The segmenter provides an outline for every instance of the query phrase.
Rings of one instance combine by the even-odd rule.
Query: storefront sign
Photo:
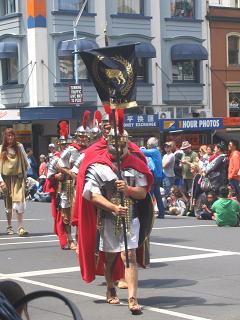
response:
[[[158,127],[158,115],[156,114],[152,115],[125,115],[125,122],[124,126],[126,129],[131,128],[139,128],[154,127]]]
[[[187,119],[161,119],[159,120],[160,128],[161,131],[194,131],[213,130],[222,129],[223,127],[223,118],[191,118]]]
[[[9,110],[7,109],[0,109],[0,121],[2,120],[6,121],[10,120],[12,121],[16,120],[20,120],[20,110],[18,109]]]
[[[69,85],[69,103],[74,104],[82,104],[83,102],[83,89],[81,84],[76,84],[78,85]]]
[[[224,127],[240,127],[240,117],[227,117],[223,118],[223,123]]]
[[[22,143],[26,145],[27,144],[31,144],[32,140],[32,124],[30,123],[18,123],[13,125],[13,128],[17,136],[17,140]]]

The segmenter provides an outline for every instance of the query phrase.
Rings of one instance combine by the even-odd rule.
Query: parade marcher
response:
[[[52,214],[54,221],[54,233],[58,236],[61,248],[64,249],[68,245],[72,245],[68,241],[65,228],[61,214],[60,204],[61,181],[63,178],[63,174],[59,170],[57,166],[61,152],[72,142],[72,138],[69,135],[69,128],[68,121],[64,120],[60,120],[58,124],[58,132],[59,134],[58,145],[60,149],[60,152],[55,151],[51,158],[49,163],[47,175],[47,179],[45,185],[45,191],[50,193],[51,197],[51,202]]]
[[[7,221],[8,225],[7,230],[7,234],[11,235],[15,233],[14,232],[12,226],[12,218],[14,210],[17,214],[18,228],[18,236],[25,236],[27,233],[23,226],[23,217],[25,206],[25,183],[27,175],[27,171],[29,167],[27,155],[22,144],[16,141],[16,135],[13,129],[8,128],[4,131],[3,142],[0,148],[0,186],[4,191],[5,195],[4,199],[7,217]]]
[[[78,127],[75,134],[74,141],[61,153],[60,158],[58,162],[58,167],[60,171],[63,175],[61,182],[60,203],[61,213],[67,236],[69,248],[72,250],[76,250],[76,245],[72,237],[71,232],[72,214],[72,210],[75,194],[75,179],[75,174],[71,171],[75,163],[78,159],[83,150],[87,147],[89,143],[90,133],[90,129],[88,125],[90,113],[89,111],[85,111],[83,117],[82,126]]]
[[[128,298],[129,308],[132,313],[139,313],[141,309],[137,301],[137,282],[136,249],[138,247],[139,231],[139,221],[137,217],[136,206],[137,201],[146,197],[146,193],[150,188],[152,181],[152,176],[149,169],[144,162],[137,157],[129,153],[127,145],[128,137],[126,132],[118,136],[119,142],[119,149],[121,156],[121,171],[123,180],[118,179],[116,173],[116,156],[114,142],[113,130],[111,130],[107,140],[108,147],[101,153],[96,152],[90,155],[86,154],[82,164],[81,170],[78,175],[77,194],[83,192],[83,198],[79,197],[76,207],[79,213],[78,223],[79,229],[79,258],[82,276],[86,282],[90,282],[94,280],[96,274],[103,274],[103,255],[104,257],[104,272],[107,283],[107,291],[106,298],[108,303],[113,304],[118,304],[119,302],[113,282],[123,277],[124,268],[120,256],[125,263],[124,246],[120,219],[122,215],[126,218],[129,230],[128,237],[128,243],[130,267],[125,269],[125,276],[128,286]],[[97,267],[95,263],[96,235],[96,226],[100,233],[100,253]],[[123,192],[127,206],[119,206],[119,194],[116,192]]]
[[[60,155],[60,153],[57,149],[54,143],[50,143],[48,146],[48,152],[49,150],[48,154],[48,158],[51,159],[52,156],[56,156],[59,157]],[[58,143],[59,145],[59,140]]]
[[[96,112],[95,110],[94,117],[92,123],[92,128],[90,128],[88,133],[87,140],[83,140],[81,143],[82,148],[81,152],[76,161],[75,161],[71,170],[72,174],[77,176],[80,166],[85,155],[85,151],[84,148],[87,147],[88,147],[98,141],[101,137],[101,127],[102,115],[100,111],[98,109]]]

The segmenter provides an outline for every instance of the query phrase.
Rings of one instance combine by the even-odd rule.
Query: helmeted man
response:
[[[114,285],[114,281],[124,277],[124,264],[126,259],[124,251],[124,245],[121,218],[124,217],[126,222],[128,246],[128,251],[130,266],[125,269],[125,278],[128,284],[128,302],[130,311],[135,314],[141,312],[141,308],[137,301],[137,269],[136,250],[139,244],[139,237],[140,225],[138,215],[139,201],[145,199],[153,180],[151,173],[144,161],[134,155],[130,154],[128,148],[128,136],[126,131],[120,130],[118,136],[119,146],[119,150],[121,158],[121,171],[122,179],[118,178],[116,172],[116,150],[113,130],[111,130],[106,139],[107,147],[103,149],[96,148],[91,154],[86,154],[81,166],[81,170],[78,175],[77,194],[83,194],[78,198],[74,209],[78,212],[78,221],[79,235],[78,239],[79,249],[79,258],[83,280],[90,282],[94,280],[96,274],[105,275],[107,286],[106,301],[111,304],[118,304],[119,302]],[[100,253],[97,260],[97,264],[95,264],[95,252],[97,240],[96,233],[97,229],[100,235],[99,242],[99,249]],[[122,193],[125,199],[123,207],[120,203],[120,193]],[[94,149],[94,145],[90,148]]]
[[[58,165],[57,165],[61,154],[68,145],[72,142],[72,138],[69,134],[69,124],[67,120],[62,120],[58,122],[58,127],[59,137],[57,143],[60,151],[53,154],[52,155],[48,166],[47,177],[45,185],[45,191],[50,193],[51,197],[52,211],[52,215],[54,219],[54,233],[58,235],[59,240],[61,248],[64,249],[68,244],[67,234],[66,231],[61,214],[61,211],[59,206],[61,186],[61,181],[63,178],[63,174],[59,170]]]
[[[82,125],[77,128],[73,142],[61,153],[60,158],[58,162],[58,167],[59,171],[63,174],[63,178],[61,182],[60,203],[61,213],[63,221],[67,235],[68,241],[68,245],[71,250],[76,250],[76,245],[73,240],[71,233],[71,211],[73,204],[75,193],[75,188],[74,186],[75,182],[74,180],[75,176],[73,171],[72,173],[72,169],[82,152],[87,146],[89,142],[89,138],[90,130],[88,126],[90,112],[85,110],[83,117]]]

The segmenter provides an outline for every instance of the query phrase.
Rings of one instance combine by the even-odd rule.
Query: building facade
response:
[[[160,1],[161,6],[160,10],[161,14],[160,24],[162,49],[161,50],[163,65],[157,67],[161,73],[162,81],[164,110],[171,113],[171,117],[181,118],[192,117],[192,114],[200,113],[204,116],[211,116],[211,106],[209,97],[207,92],[209,87],[208,70],[209,63],[208,60],[208,50],[207,33],[205,21],[206,10],[206,6],[203,1],[185,0],[181,1],[171,0],[166,1]]]
[[[8,114],[1,123],[1,128],[13,122],[27,122],[32,125],[34,140],[40,146],[40,150],[46,147],[51,137],[56,136],[56,123],[61,118],[67,118],[71,121],[72,132],[74,132],[85,109],[93,111],[101,104],[96,91],[88,76],[85,66],[78,56],[78,65],[79,81],[83,89],[83,103],[77,107],[69,102],[69,85],[74,83],[73,44],[73,22],[79,11],[80,0],[3,0],[0,9],[0,58],[1,106]],[[77,27],[77,45],[79,50],[105,46],[107,40],[109,46],[140,41],[136,51],[138,61],[137,100],[140,107],[140,112],[144,112],[148,106],[161,102],[161,82],[156,86],[156,75],[153,67],[156,61],[160,61],[159,1],[155,0],[151,1],[139,0],[129,1],[117,0],[113,1],[109,0],[100,1],[94,0],[89,0],[87,4]]]
[[[212,86],[213,112],[214,116],[231,117],[240,117],[240,89],[239,78],[240,72],[239,68],[240,64],[239,55],[240,27],[240,9],[237,7],[211,6],[210,5],[207,16],[209,21],[211,45],[212,65],[211,69],[212,77]]]

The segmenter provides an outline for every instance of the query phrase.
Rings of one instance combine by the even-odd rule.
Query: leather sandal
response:
[[[140,305],[138,303],[136,298],[132,297],[128,299],[128,305],[129,309],[132,313],[134,315],[138,315],[142,313],[142,309]]]
[[[127,282],[123,279],[121,280],[119,280],[118,284],[118,288],[121,289],[127,289],[128,287],[128,286]]]
[[[77,247],[74,241],[72,240],[73,241],[69,241],[68,244],[68,249],[72,250],[76,250]]]
[[[18,233],[19,237],[24,237],[28,235],[28,233],[23,227],[19,227],[18,229]]]
[[[115,288],[109,288],[107,289],[106,298],[106,302],[110,304],[119,304],[120,302],[120,301],[117,295],[116,290]]]

